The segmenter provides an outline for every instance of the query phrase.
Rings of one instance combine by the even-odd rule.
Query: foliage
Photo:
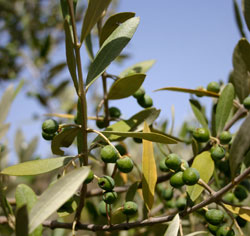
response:
[[[118,75],[111,74],[109,66],[115,61],[120,61],[127,56],[121,53],[136,33],[140,20],[133,12],[113,13],[115,1],[105,0],[89,0],[86,7],[76,0],[61,0],[62,15],[59,11],[60,5],[55,1],[43,3],[38,0],[34,2],[16,0],[8,3],[0,0],[0,19],[4,22],[0,32],[7,32],[8,37],[5,43],[0,46],[0,80],[9,80],[14,77],[19,78],[27,63],[34,76],[38,75],[41,85],[39,89],[29,94],[41,103],[53,118],[45,121],[40,131],[45,139],[51,142],[51,153],[58,156],[44,159],[36,158],[34,154],[37,144],[36,136],[28,144],[22,131],[18,130],[15,139],[15,149],[20,162],[15,165],[8,165],[8,147],[5,136],[10,126],[6,121],[11,104],[24,84],[22,80],[16,88],[10,85],[0,99],[0,193],[1,211],[0,232],[6,235],[56,235],[58,229],[62,230],[62,235],[76,235],[78,230],[91,231],[97,235],[103,235],[105,231],[115,231],[110,235],[120,235],[121,230],[127,230],[128,235],[183,235],[220,234],[223,229],[239,235],[250,232],[242,222],[250,221],[249,196],[250,153],[249,114],[245,100],[250,94],[249,78],[250,70],[250,47],[246,38],[240,39],[233,52],[233,69],[227,84],[210,83],[204,88],[195,88],[165,87],[157,89],[156,93],[164,93],[172,91],[190,93],[190,104],[198,125],[190,128],[189,121],[185,121],[178,137],[166,132],[166,119],[162,124],[156,121],[161,111],[153,107],[153,101],[142,86],[147,77],[147,71],[155,64],[154,60],[143,61],[130,66]],[[110,107],[109,100],[119,100],[134,97],[142,109],[128,119],[120,118],[122,111],[115,107]],[[236,1],[233,1],[236,19],[241,35],[245,37],[241,14],[249,27],[249,0],[244,0],[242,13]],[[60,61],[55,66],[52,62],[52,48],[65,39],[65,61]],[[206,116],[202,102],[203,95],[213,100],[211,117]],[[83,76],[82,65],[82,50],[84,44],[90,60],[84,65],[88,69],[86,81]],[[62,79],[57,85],[53,79],[62,77],[61,73],[67,66],[71,78]],[[102,79],[103,94],[98,94],[95,82]],[[53,113],[55,108],[51,104],[55,99],[63,113]],[[99,48],[95,54],[92,46],[95,42],[92,38],[99,40]],[[88,97],[90,85],[94,92],[91,98]],[[92,128],[90,120],[96,121],[97,128]],[[89,107],[95,111],[95,116],[90,116]],[[222,197],[230,193],[231,199]],[[235,125],[238,120],[242,121],[240,126]],[[192,155],[186,151],[192,149]],[[26,15],[25,8],[30,10]],[[77,32],[80,25],[81,33]]]

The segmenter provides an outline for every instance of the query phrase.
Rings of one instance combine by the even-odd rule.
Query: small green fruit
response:
[[[206,89],[202,86],[199,86],[195,89],[197,90],[204,91]],[[203,97],[203,95],[198,95],[196,94],[197,97]]]
[[[235,197],[240,201],[241,201],[245,200],[248,196],[247,190],[244,186],[240,185],[239,185],[235,188],[234,193]]]
[[[218,225],[222,222],[224,217],[224,213],[220,210],[214,209],[210,209],[212,210],[208,210],[205,214],[205,217],[208,223],[212,224],[213,225]]]
[[[167,201],[172,199],[173,195],[173,190],[170,188],[166,189],[163,189],[162,194],[161,194],[163,199]]]
[[[149,95],[145,94],[145,95],[137,99],[138,104],[142,107],[144,108],[148,108],[152,106],[153,105],[153,101],[151,97]]]
[[[133,141],[140,144],[141,142],[142,144],[142,139],[138,138],[133,138]]]
[[[226,194],[225,195],[223,198],[223,200],[229,203],[233,203],[235,199],[235,195],[232,193],[229,192]]]
[[[216,235],[217,236],[234,236],[235,234],[234,230],[228,226],[224,226],[226,225],[222,226],[217,230]]]
[[[163,172],[168,172],[169,170],[170,169],[166,166],[165,161],[165,159],[162,159],[159,164],[159,169]]]
[[[103,201],[101,201],[98,205],[98,210],[101,215],[105,217],[107,216],[106,209],[106,203]],[[108,208],[108,213],[109,211],[109,206]]]
[[[216,92],[214,93],[219,93],[220,91],[220,87],[219,83],[218,83],[214,81],[215,82],[210,82],[207,86],[207,91]]]
[[[119,152],[122,157],[123,155],[127,154],[127,151],[124,145],[120,144],[117,144],[115,147]]]
[[[119,157],[118,154],[118,153],[115,148],[110,145],[107,145],[101,149],[101,154],[100,152],[101,158],[105,163],[115,163]]]
[[[53,140],[53,139],[55,135],[55,133],[50,134],[46,133],[43,131],[42,132],[42,137],[46,140],[48,141]]]
[[[110,117],[115,118],[119,118],[121,116],[121,112],[120,109],[119,109],[115,107],[110,107],[109,109],[109,113]]]
[[[216,235],[216,233],[219,228],[219,226],[210,224],[208,224],[208,230],[214,235]]]
[[[183,167],[183,169],[185,169],[189,168],[189,165],[187,161],[182,159],[181,160],[181,167]],[[181,171],[182,169],[182,168],[180,169]]]
[[[132,159],[127,156],[126,156],[122,158],[117,160],[116,162],[117,166],[117,167],[120,171],[124,173],[128,173],[132,171],[134,164],[132,160]]]
[[[102,129],[106,127],[103,117],[98,117],[103,119],[100,119],[96,120],[96,126],[101,129]]]
[[[207,142],[209,140],[210,136],[209,131],[207,129],[203,128],[198,128],[194,130],[193,133],[193,137],[197,140],[195,141],[202,142]]]
[[[193,185],[197,183],[200,177],[200,175],[198,171],[194,168],[187,168],[183,173],[183,182],[187,185]]]
[[[94,174],[92,170],[91,169],[87,177],[84,182],[84,184],[88,184],[89,183],[94,179]]]
[[[171,208],[172,209],[176,207],[176,205],[175,201],[171,200],[168,200],[168,202],[167,200],[165,204],[167,208]]]
[[[98,183],[99,187],[107,191],[110,191],[114,188],[115,184],[114,179],[112,177],[108,176],[104,176],[100,178],[99,177]]]
[[[137,213],[138,209],[138,207],[136,203],[132,201],[127,201],[123,206],[123,214],[128,215],[133,215]]]
[[[103,196],[103,201],[108,204],[113,204],[117,199],[117,193],[113,191],[108,191],[104,193]]]
[[[213,159],[213,160],[217,161],[215,160],[220,160],[224,157],[226,153],[225,149],[221,146],[217,145],[216,145],[212,147],[210,151],[211,152],[211,156]]]
[[[250,96],[248,97],[246,97],[243,102],[244,107],[249,110],[250,108]]]
[[[232,137],[231,133],[227,131],[223,131],[219,136],[219,141],[220,139],[221,144],[227,144],[231,141]]]
[[[187,204],[187,199],[182,197],[178,198],[178,200],[176,202],[176,207],[179,208],[177,209],[181,211],[185,209]]]
[[[140,87],[133,95],[134,98],[138,99],[144,96],[145,94],[145,89],[142,87]]]
[[[183,172],[180,171],[180,172],[175,173],[170,179],[170,183],[172,187],[177,188],[182,187],[184,185],[183,178]]]
[[[177,154],[173,153],[172,153],[168,155],[167,156],[165,160],[165,164],[169,169],[176,170],[180,169],[181,163],[182,163],[181,159]]]
[[[53,134],[58,131],[59,126],[57,122],[58,121],[56,121],[52,119],[47,119],[49,120],[45,120],[42,125],[42,128],[43,132],[47,133],[48,134]]]

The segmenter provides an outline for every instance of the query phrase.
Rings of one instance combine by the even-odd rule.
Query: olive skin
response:
[[[215,160],[220,160],[224,157],[226,153],[225,149],[221,146],[217,145],[213,146],[210,150],[211,154],[211,156],[213,159],[213,160],[217,161]]]
[[[224,131],[222,132],[221,133],[219,136],[219,139],[221,144],[228,144],[231,140],[232,138],[232,134],[231,133],[227,131]]]
[[[145,89],[142,87],[140,87],[133,95],[134,98],[138,99],[144,96],[145,94]]]
[[[118,170],[124,173],[128,173],[132,171],[133,170],[134,164],[132,160],[132,159],[127,156],[126,156],[122,158],[117,160],[116,162]]]
[[[99,177],[98,183],[99,187],[107,191],[110,191],[114,188],[115,184],[114,179],[112,177],[108,176],[104,176],[100,178]]]
[[[244,107],[249,110],[250,108],[250,97],[246,97],[243,102]]]
[[[225,226],[221,226],[216,232],[216,236],[234,236],[235,234],[234,230],[232,229],[230,229],[230,227],[223,225]]]
[[[92,182],[92,181],[94,178],[94,174],[92,170],[91,169],[87,177],[84,182],[84,184],[88,184],[88,183]]]
[[[181,159],[177,154],[173,153],[172,153],[168,155],[167,156],[165,162],[165,164],[169,169],[176,170],[180,169],[180,167],[182,163]]]
[[[181,197],[177,199],[179,200],[176,201],[176,206],[178,209],[178,210],[182,211],[186,208],[187,202],[186,198]]]
[[[183,172],[180,171],[180,172],[175,173],[170,179],[170,185],[175,188],[178,188],[183,186],[184,185],[183,178]]]
[[[127,151],[125,147],[126,146],[121,145],[123,144],[118,144],[114,147],[117,149],[121,156],[125,155],[126,153],[127,155]]]
[[[128,215],[133,215],[137,213],[138,209],[138,207],[136,203],[132,201],[127,201],[123,206],[123,211],[122,209],[123,214]]]
[[[148,108],[152,106],[153,106],[153,101],[151,97],[149,95],[145,94],[145,95],[137,99],[138,104],[142,107],[144,108]]]
[[[108,204],[113,204],[117,199],[117,193],[113,191],[108,191],[104,193],[103,196],[103,201]]]
[[[55,135],[55,133],[49,134],[43,131],[42,132],[42,136],[45,140],[49,141],[53,140],[53,139]]]
[[[173,196],[173,190],[170,188],[166,189],[163,189],[162,193],[161,194],[162,198],[167,201],[171,200]]]
[[[193,137],[194,137],[196,141],[201,142],[207,142],[209,140],[210,136],[209,131],[207,129],[203,128],[198,128],[194,130],[193,133]]]
[[[241,201],[245,200],[248,196],[248,194],[247,190],[244,186],[240,185],[236,186],[236,187],[234,191],[234,194],[236,198],[240,201]]]
[[[96,126],[100,129],[102,129],[106,127],[104,119],[99,119],[97,120],[96,121]]]
[[[118,153],[114,147],[110,145],[108,145],[104,146],[101,150],[100,155],[101,155],[101,159],[106,163],[116,163],[116,162],[119,157]]]
[[[183,173],[183,182],[187,185],[193,185],[197,183],[200,177],[200,175],[198,171],[194,168],[187,168]]]
[[[218,225],[223,221],[224,217],[224,213],[220,210],[215,209],[211,209],[209,210],[205,213],[205,217],[208,223],[212,224],[213,225]]]
[[[159,169],[163,172],[168,172],[169,170],[169,169],[165,164],[165,159],[162,159],[159,164]]]
[[[220,91],[220,86],[218,82],[212,81],[214,82],[211,82],[208,84],[206,89],[208,90],[206,91],[216,92],[214,93],[219,93]]]
[[[121,112],[120,109],[119,109],[116,107],[110,107],[109,109],[109,113],[110,117],[115,118],[119,118],[121,116]]]
[[[53,134],[58,131],[59,126],[57,122],[58,121],[56,121],[53,119],[47,119],[49,120],[45,120],[42,125],[42,131],[48,134]]]

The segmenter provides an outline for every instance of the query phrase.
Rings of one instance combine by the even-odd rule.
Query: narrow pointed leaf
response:
[[[131,12],[122,12],[113,15],[109,17],[102,28],[100,38],[100,45],[104,44],[103,43],[117,27],[122,23],[131,18],[135,16],[135,13]]]
[[[200,109],[199,105],[196,100],[194,100],[190,99],[189,102],[190,100],[190,104],[194,114],[196,118],[199,122],[204,128],[208,129],[208,126],[207,121],[204,115]]]
[[[86,50],[88,54],[91,61],[95,60],[94,59],[93,47],[92,43],[91,34],[88,34],[88,35],[85,40],[85,42],[84,40],[85,44]]]
[[[250,0],[242,0],[242,4],[243,12],[247,26],[249,31],[250,31]]]
[[[142,163],[142,189],[144,202],[148,210],[150,211],[153,205],[154,201],[155,185],[156,185],[157,177],[157,173],[155,160],[154,156],[153,143],[149,141],[145,140],[143,140],[143,144]],[[150,133],[150,131],[149,127],[145,121],[144,126],[143,133]]]
[[[67,20],[65,20],[64,23],[65,34],[66,42],[65,40],[66,52],[66,58],[69,71],[75,87],[76,91],[78,91],[78,84],[76,72],[76,64],[74,51],[72,39],[71,35],[70,28],[69,24]]]
[[[163,87],[165,88],[161,88],[154,91],[161,91],[165,90],[172,91],[181,92],[185,93],[194,94],[198,96],[202,96],[215,97],[215,98],[219,97],[219,94],[217,93],[213,93],[215,92],[208,91],[204,89],[205,90],[193,89],[189,89],[177,87]]]
[[[130,19],[121,24],[105,41],[98,52],[93,62],[91,63],[87,77],[87,83],[86,81],[87,88],[101,75],[110,64],[121,52],[125,46],[126,46],[133,36],[136,30],[139,23],[139,19],[138,17],[134,17]]]
[[[215,121],[216,125],[216,129],[217,135],[222,131],[225,125],[230,114],[230,112],[233,106],[234,92],[234,88],[232,84],[230,82],[223,90],[218,100],[218,103],[216,109]]]
[[[239,166],[243,161],[246,154],[250,147],[250,132],[249,134],[250,126],[250,116],[248,115],[244,122],[242,124],[233,141],[230,151],[229,160],[232,178],[234,178],[234,177]]]
[[[89,172],[89,167],[80,167],[68,173],[64,176],[58,179],[56,182],[43,192],[43,193],[39,198],[34,206],[31,210],[29,214],[29,232],[32,233],[36,228],[38,226],[45,220],[71,197],[87,177]]]
[[[210,152],[206,151],[204,152],[203,152],[197,156],[196,156],[192,165],[192,167],[198,170],[200,174],[200,178],[205,182],[208,183],[208,182],[213,174],[214,168],[214,161],[212,160]],[[198,198],[204,189],[203,187],[197,184],[196,184],[192,186],[187,186],[187,192],[189,195],[191,200],[194,201]]]
[[[176,214],[176,215],[173,220],[172,220],[165,233],[164,236],[177,236],[178,234],[179,229],[180,225],[180,219],[179,214]]]
[[[208,231],[196,231],[198,232],[194,232],[186,235],[184,236],[194,236],[199,235],[197,236],[202,235],[204,235],[202,234],[208,235]]]
[[[226,204],[223,204],[227,209],[233,213],[238,215],[242,218],[249,222],[250,222],[250,207],[244,206],[239,207]]]
[[[5,91],[2,96],[0,102],[0,124],[2,124],[5,120],[8,114],[11,104],[13,100],[12,97],[13,99],[14,93],[14,88],[11,84]]]
[[[149,108],[141,111],[132,116],[130,119],[126,120],[122,120],[115,123],[106,128],[105,131],[113,131],[122,132],[135,131],[139,131],[143,129],[143,122],[145,121],[150,125],[154,122],[159,115],[161,111],[154,108]],[[108,136],[110,141],[118,141],[124,139],[124,137],[118,136],[113,134],[109,134]],[[99,141],[103,141],[103,139],[99,136],[93,141],[95,142]]]
[[[175,144],[177,143],[176,139],[175,139],[171,136],[168,137],[166,134],[164,135],[158,133],[154,133],[149,131],[150,132],[125,132],[107,131],[102,131],[102,132],[105,136],[109,138],[109,135],[115,135],[123,137],[129,137],[138,138],[146,140],[153,142],[156,142],[168,144]]]
[[[156,60],[146,60],[148,61],[143,61],[135,64],[129,67],[122,72],[119,76],[120,78],[125,77],[131,74],[141,73],[144,74],[154,65],[155,61]]]
[[[81,44],[87,36],[98,21],[102,15],[104,10],[106,10],[109,5],[111,1],[112,0],[89,0],[88,7],[85,14],[82,26],[81,35]]]
[[[145,74],[135,74],[133,75],[132,75],[125,77],[119,79],[114,82],[111,87],[108,94],[108,99],[114,100],[115,99],[120,99],[128,97],[132,95],[140,88],[143,83],[146,76]]]
[[[126,195],[126,201],[133,201],[136,193],[138,189],[140,183],[141,182],[137,181],[133,183],[129,188]]]
[[[234,13],[235,17],[239,32],[240,32],[241,36],[242,37],[246,37],[244,32],[243,27],[241,16],[240,10],[238,4],[236,0],[233,0],[234,9]]]
[[[60,149],[62,147],[69,147],[73,142],[75,138],[80,131],[81,129],[77,127],[69,127],[65,129],[64,130],[54,137],[51,143],[51,149],[53,153],[54,154],[59,155],[63,155],[64,153],[65,152]]]
[[[16,216],[16,236],[28,236],[28,214],[27,207],[28,206],[24,205],[17,209]]]
[[[66,156],[64,157],[50,158],[48,159],[34,160],[21,163],[16,165],[10,166],[2,170],[1,173],[2,174],[14,176],[28,176],[37,175],[49,172],[59,168],[65,165],[74,158],[70,156]]]
[[[230,80],[233,84],[235,88],[236,95],[237,95],[241,103],[243,102],[244,98],[245,98],[249,95],[250,91],[250,78],[249,74],[250,68],[250,45],[247,40],[243,38],[243,39],[239,40],[239,41],[234,50],[233,55],[233,67],[234,69],[230,76]]]

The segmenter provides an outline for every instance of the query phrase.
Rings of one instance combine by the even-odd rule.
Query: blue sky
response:
[[[155,1],[139,0],[121,0],[121,4],[118,8],[118,12],[127,11],[134,11],[140,18],[140,24],[132,40],[124,52],[130,53],[132,57],[123,64],[122,67],[112,64],[107,72],[118,74],[127,67],[143,60],[155,59],[156,63],[148,73],[144,86],[148,94],[153,98],[155,107],[162,109],[161,119],[171,119],[171,105],[175,106],[176,126],[178,127],[184,119],[191,115],[191,110],[188,101],[189,95],[175,92],[152,92],[156,89],[168,86],[174,86],[190,88],[195,88],[199,86],[206,86],[209,82],[221,80],[226,82],[229,73],[232,68],[232,53],[235,46],[240,37],[235,21],[233,11],[233,1],[229,0],[211,0],[207,1],[195,0],[159,0]],[[44,112],[38,104],[31,99],[27,99],[24,93],[20,93],[13,104],[8,120],[12,125],[8,136],[11,143],[11,153],[13,153],[13,137],[17,128],[21,128],[25,132],[28,139],[36,135],[40,135],[42,121],[32,121],[32,114],[36,113],[41,114]],[[117,101],[112,101],[110,105],[119,106],[123,113],[123,117],[127,118],[137,112],[140,108],[133,97]],[[42,153],[42,157],[46,157],[51,156],[49,145],[46,141],[40,139],[39,145],[37,153]],[[201,97],[201,101],[206,104],[210,104],[210,99]],[[65,55],[58,55],[61,57]]]

